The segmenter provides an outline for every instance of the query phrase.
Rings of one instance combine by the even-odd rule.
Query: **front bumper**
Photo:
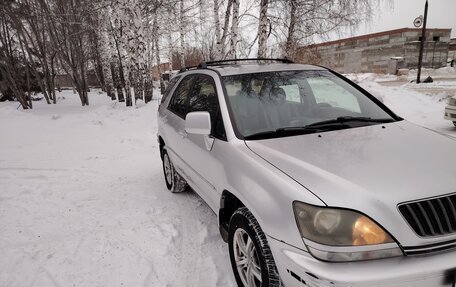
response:
[[[407,256],[369,261],[345,263],[331,263],[323,262],[312,257],[308,252],[296,248],[268,236],[268,241],[272,251],[280,276],[286,287],[302,287],[306,286],[313,287],[378,287],[451,287],[455,286],[456,274],[456,251],[450,251],[443,253],[424,256]]]
[[[456,122],[456,106],[451,106],[447,105],[445,109],[445,113],[444,118],[451,121]]]

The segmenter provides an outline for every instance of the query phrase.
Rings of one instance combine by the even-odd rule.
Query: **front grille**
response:
[[[403,246],[404,253],[408,256],[419,255],[423,255],[431,253],[444,252],[449,252],[447,251],[456,249],[456,240],[451,240],[453,241],[439,242],[439,243],[420,246]]]
[[[456,232],[456,194],[436,198],[423,200],[399,205],[399,210],[413,230],[421,237],[438,236],[450,234]]]

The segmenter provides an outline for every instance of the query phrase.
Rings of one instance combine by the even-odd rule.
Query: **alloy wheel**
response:
[[[234,257],[237,269],[241,280],[245,287],[260,287],[262,282],[262,274],[257,252],[254,243],[248,234],[242,229],[240,228],[235,231],[233,243]]]
[[[165,154],[163,158],[164,163],[164,167],[166,180],[168,184],[172,184],[173,174],[173,172],[170,160],[168,154]]]

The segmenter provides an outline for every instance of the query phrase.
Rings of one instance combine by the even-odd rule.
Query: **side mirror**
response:
[[[195,134],[209,136],[211,133],[211,120],[209,112],[205,111],[201,111],[203,112],[191,112],[186,115],[185,122],[185,131],[189,134]]]

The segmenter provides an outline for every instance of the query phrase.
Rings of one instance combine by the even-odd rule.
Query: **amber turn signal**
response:
[[[368,245],[372,245],[385,243],[392,242],[390,236],[380,227],[366,216],[360,216],[356,221],[353,228],[353,246]]]

